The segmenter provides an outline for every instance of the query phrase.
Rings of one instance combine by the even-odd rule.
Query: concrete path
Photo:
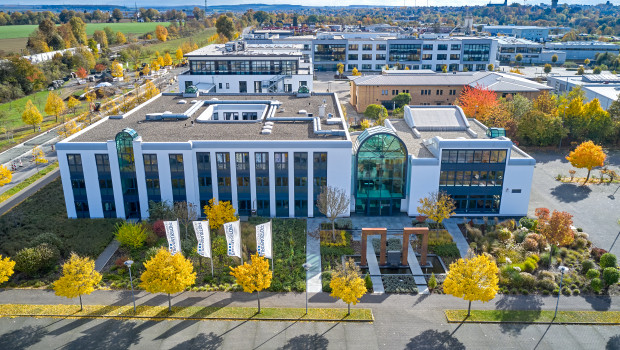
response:
[[[103,268],[108,262],[117,250],[119,248],[120,244],[115,238],[104,250],[95,261],[95,269],[100,272]]]
[[[320,242],[320,238],[318,234],[319,225],[325,219],[309,218],[307,220],[307,228],[306,263],[311,264],[311,267],[306,274],[308,292],[313,293],[322,292],[321,270],[322,272],[321,263]]]
[[[445,229],[449,232],[457,246],[459,250],[461,257],[465,257],[469,249],[469,246],[465,238],[460,230],[458,226],[459,219],[447,219],[443,221]]]
[[[193,349],[441,349],[449,350],[479,349],[619,349],[620,343],[617,326],[583,326],[508,324],[472,324],[446,323],[443,310],[447,308],[466,309],[467,303],[461,299],[445,295],[384,295],[365,295],[354,308],[372,308],[375,319],[371,324],[299,322],[220,321],[164,321],[158,322],[75,319],[0,318],[0,349]],[[186,292],[173,295],[172,304],[179,306],[239,306],[256,307],[256,295],[247,293],[203,292]],[[556,298],[551,297],[507,295],[498,297],[488,303],[474,303],[474,309],[554,310]],[[63,304],[77,304],[78,300],[56,296],[52,290],[0,290],[0,303]],[[561,297],[560,310],[620,310],[620,297],[572,297]],[[97,291],[82,298],[86,305],[108,305],[112,308],[131,304],[131,291]],[[261,293],[261,307],[304,307],[305,293]],[[329,307],[347,308],[345,304],[324,293],[310,294],[310,308]],[[154,305],[167,306],[168,296],[140,291],[136,293],[137,305]]]
[[[384,287],[382,281],[381,274],[376,256],[372,242],[372,236],[367,238],[367,245],[366,254],[367,262],[373,286],[373,294],[384,294]]]
[[[19,204],[33,194],[46,185],[50,183],[60,176],[59,169],[55,169],[38,180],[25,188],[18,193],[8,199],[0,204],[0,216],[4,214]]]
[[[418,287],[418,291],[422,294],[429,294],[428,286],[419,262],[410,244],[408,244],[408,254],[407,261],[408,259],[408,264],[413,274],[414,281]]]

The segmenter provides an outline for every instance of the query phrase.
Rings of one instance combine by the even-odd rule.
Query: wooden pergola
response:
[[[401,265],[408,265],[408,247],[410,235],[418,235],[422,237],[421,265],[424,266],[427,264],[428,238],[429,231],[428,227],[407,227],[403,229],[403,240],[401,256]],[[386,265],[387,228],[362,228],[361,255],[361,266],[367,266],[367,261],[366,257],[367,249],[367,235],[381,235],[380,252],[380,258],[379,265],[382,266]]]

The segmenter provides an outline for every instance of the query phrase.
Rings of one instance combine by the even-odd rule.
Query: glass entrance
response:
[[[356,212],[360,214],[371,216],[389,216],[398,214],[400,211],[400,199],[390,200],[392,199],[357,199],[356,202]]]

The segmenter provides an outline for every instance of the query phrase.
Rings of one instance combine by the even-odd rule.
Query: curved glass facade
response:
[[[356,201],[356,213],[374,216],[381,215],[391,215],[399,213],[401,200],[406,197],[406,172],[408,152],[403,142],[389,129],[382,127],[377,127],[365,130],[358,138],[356,144],[356,177],[355,181]]]
[[[137,184],[137,180],[133,147],[133,140],[138,137],[137,131],[127,128],[117,134],[115,138],[122,188],[125,213],[125,218],[140,218],[140,208]]]

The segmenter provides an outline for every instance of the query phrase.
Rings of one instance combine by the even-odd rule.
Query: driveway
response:
[[[611,250],[616,255],[620,254],[620,226],[618,222],[620,218],[620,184],[584,185],[563,183],[554,180],[558,174],[569,176],[568,170],[574,169],[564,157],[568,154],[555,152],[530,152],[529,154],[536,159],[537,163],[535,168],[528,214],[533,216],[536,208],[543,207],[570,212],[573,216],[574,225],[581,228],[590,235],[590,239],[599,247],[608,250],[613,246]],[[620,151],[613,151],[608,153],[607,164],[609,168],[620,173]],[[587,170],[577,169],[576,176],[585,177]],[[592,170],[591,176],[600,176],[599,170]]]

